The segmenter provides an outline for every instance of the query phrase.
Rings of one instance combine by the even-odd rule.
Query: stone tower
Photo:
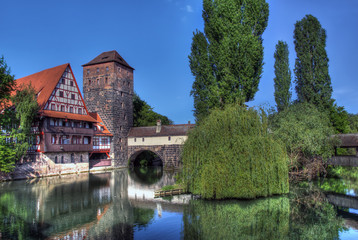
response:
[[[133,74],[133,68],[115,51],[110,51],[102,53],[91,61],[83,65],[83,89],[84,99],[87,107],[90,112],[97,112],[100,116],[109,130],[113,135],[111,150],[111,156],[114,160],[114,166],[126,166],[128,161],[127,156],[127,139],[128,133],[133,124]]]

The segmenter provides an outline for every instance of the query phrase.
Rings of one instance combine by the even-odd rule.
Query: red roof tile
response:
[[[132,127],[129,132],[128,137],[146,137],[167,136],[181,136],[188,135],[189,130],[194,127],[195,127],[195,124],[178,124],[176,125],[162,125],[161,127],[161,131],[158,133],[156,133],[156,126],[138,127]]]
[[[24,85],[26,86],[30,84],[35,89],[37,96],[37,100],[41,110],[43,108],[48,100],[67,67],[70,65],[68,63],[59,66],[44,70],[22,78],[16,80],[17,87],[20,88]]]
[[[83,67],[102,63],[112,62],[116,62],[127,67],[131,69],[134,69],[119,55],[117,51],[113,50],[112,51],[104,52],[99,55],[95,58],[86,64],[82,65]]]
[[[56,118],[69,119],[81,121],[96,122],[98,121],[89,115],[84,115],[71,113],[54,111],[48,110],[43,110],[39,113],[43,116]]]
[[[103,122],[101,118],[98,113],[93,112],[89,112],[90,116],[95,119],[96,119],[97,123],[97,124],[99,127],[103,127],[105,129],[102,131],[98,128],[96,132],[95,131],[95,135],[114,136],[113,135],[112,133],[111,135],[111,133],[107,128]]]

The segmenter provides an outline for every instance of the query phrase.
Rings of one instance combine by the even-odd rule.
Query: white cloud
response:
[[[186,5],[186,11],[190,13],[194,12],[193,11],[193,9],[191,5]]]

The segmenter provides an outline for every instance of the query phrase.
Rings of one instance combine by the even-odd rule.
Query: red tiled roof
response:
[[[95,58],[86,64],[82,65],[83,67],[102,63],[112,62],[116,62],[129,68],[134,70],[118,53],[117,51],[113,50],[112,51],[104,52],[99,55]]]
[[[90,116],[95,119],[96,119],[97,123],[97,124],[99,127],[103,127],[105,129],[102,131],[99,129],[97,129],[96,133],[95,131],[95,135],[114,136],[113,135],[112,133],[111,135],[111,133],[107,128],[103,122],[101,118],[98,113],[94,112],[89,112]]]
[[[138,127],[132,127],[129,132],[128,137],[146,137],[167,136],[181,136],[188,135],[189,130],[194,127],[195,127],[195,124],[178,124],[176,125],[162,125],[161,127],[161,131],[158,133],[156,133],[156,126]]]
[[[54,111],[48,110],[43,110],[39,113],[43,116],[56,118],[69,119],[83,121],[93,122],[97,122],[98,121],[89,115],[84,115],[71,113]]]
[[[35,89],[37,96],[37,100],[41,110],[43,108],[48,100],[67,67],[70,65],[68,63],[62,65],[44,70],[22,78],[18,79],[15,81],[18,88],[20,88],[24,85],[26,86],[30,84]]]

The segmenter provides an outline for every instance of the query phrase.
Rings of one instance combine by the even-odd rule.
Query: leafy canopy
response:
[[[191,94],[194,98],[194,115],[198,121],[208,115],[211,109],[216,107],[223,108],[226,103],[238,103],[242,104],[253,99],[258,89],[259,81],[261,77],[263,64],[263,54],[262,35],[267,25],[269,12],[268,4],[263,0],[203,0],[203,7],[204,33],[197,30],[194,34],[189,59],[191,71],[195,78],[192,88]]]
[[[169,125],[174,123],[167,117],[163,115],[156,113],[150,105],[149,105],[143,100],[135,93],[134,92],[133,101],[133,125],[134,127],[145,126],[151,126],[156,125],[156,121],[160,119],[162,124],[165,125]]]
[[[274,66],[275,72],[274,84],[275,92],[274,94],[278,112],[286,109],[290,105],[291,99],[292,94],[290,90],[291,86],[291,71],[289,67],[289,54],[287,42],[279,41],[276,46],[276,50],[274,54],[275,62]]]
[[[209,116],[202,120],[201,124],[191,131],[187,140],[184,145],[182,156],[183,165],[182,176],[181,178],[188,190],[195,194],[199,194],[204,198],[216,199],[233,198],[253,198],[261,196],[266,196],[288,192],[288,183],[287,156],[284,149],[278,141],[274,140],[273,136],[268,132],[266,115],[262,112],[259,112],[252,109],[247,110],[243,107],[236,105],[227,105],[224,110],[214,109]]]
[[[294,32],[294,41],[297,58],[295,64],[295,74],[296,90],[299,102],[307,102],[315,105],[319,108],[327,108],[330,104],[332,92],[331,79],[328,70],[328,62],[329,60],[325,49],[326,45],[326,31],[322,27],[318,19],[311,15],[307,15],[301,20],[296,22]]]

